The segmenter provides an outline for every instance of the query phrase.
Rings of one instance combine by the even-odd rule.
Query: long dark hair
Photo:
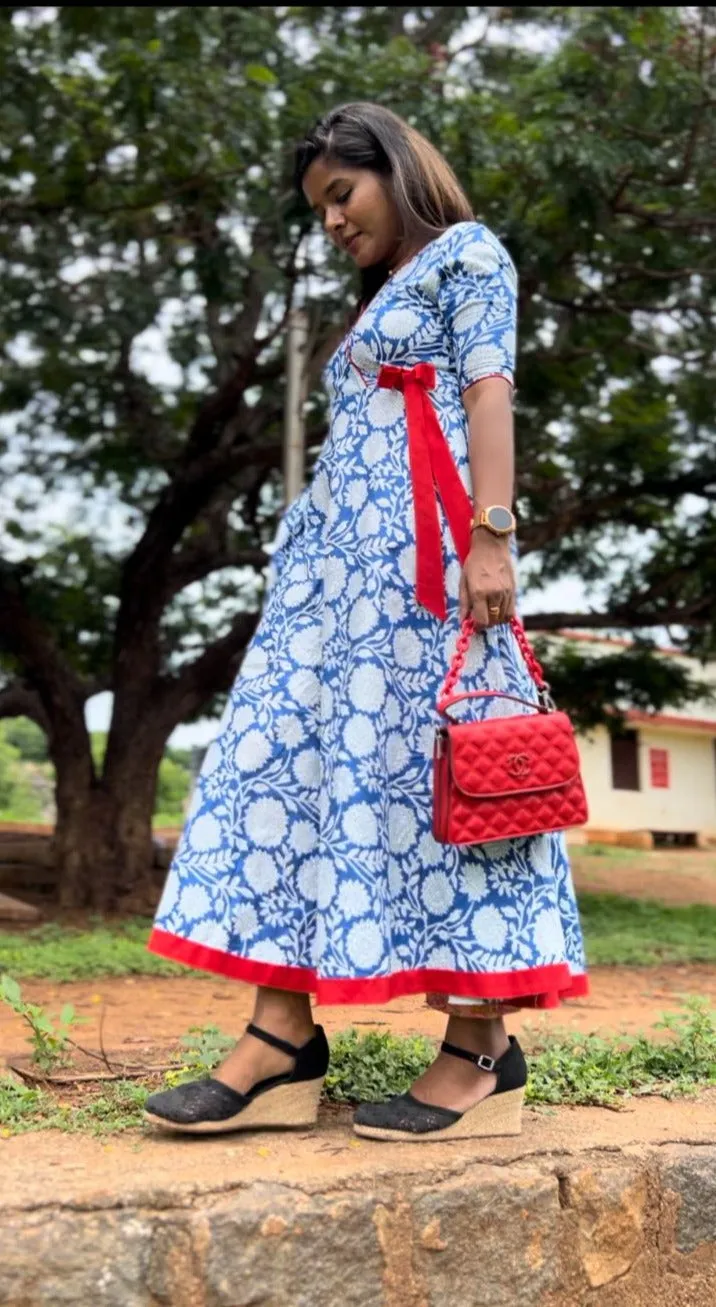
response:
[[[385,179],[397,208],[401,222],[403,239],[408,247],[418,249],[455,223],[474,219],[472,208],[452,169],[437,149],[420,133],[391,110],[372,103],[358,102],[339,106],[323,116],[296,149],[294,180],[297,190],[302,193],[302,184],[309,167],[317,158],[331,158],[350,167],[369,169]],[[361,270],[361,303],[368,303],[388,278],[389,268],[383,263]]]

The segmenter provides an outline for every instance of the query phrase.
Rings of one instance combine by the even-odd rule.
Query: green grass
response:
[[[716,907],[711,905],[672,906],[649,900],[634,900],[608,893],[593,894],[585,893],[579,899],[588,960],[591,965],[645,965],[663,963],[716,963]]]
[[[108,976],[147,975],[179,975],[186,969],[147,952],[146,943],[152,922],[141,918],[132,918],[117,924],[107,925],[99,923],[87,931],[49,923],[26,931],[0,932],[0,973],[7,972],[17,979],[49,979],[56,982]]]
[[[650,1094],[670,1098],[693,1094],[703,1087],[716,1084],[716,1014],[699,1000],[691,1000],[682,1011],[663,1020],[666,1037],[658,1041],[649,1035],[604,1038],[556,1032],[533,1048],[529,1056],[530,1074],[526,1102],[535,1105],[617,1105],[632,1096]],[[373,1032],[361,1035],[352,1029],[336,1035],[331,1044],[331,1062],[325,1088],[327,1100],[342,1103],[376,1101],[404,1091],[435,1057],[436,1045],[428,1039]],[[104,1088],[82,1107],[72,1108],[50,1091],[28,1087],[9,1076],[0,1076],[0,1137],[49,1128],[100,1135],[140,1127],[147,1088],[139,1083],[121,1081]],[[223,1037],[211,1027],[201,1039],[192,1031],[195,1057],[213,1049],[212,1064],[221,1058]]]
[[[662,963],[716,963],[716,907],[709,905],[672,906],[649,900],[635,900],[608,893],[584,893],[579,897],[589,964],[594,965],[646,965]],[[75,929],[50,923],[27,931],[0,931],[0,973],[4,971],[18,979],[79,980],[108,976],[181,974],[185,969],[149,953],[145,947],[151,924],[148,919],[135,918],[116,924],[97,923],[90,929]]]

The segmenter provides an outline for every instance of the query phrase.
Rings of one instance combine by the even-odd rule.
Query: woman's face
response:
[[[398,260],[402,235],[397,207],[382,177],[368,169],[350,167],[332,158],[320,157],[311,164],[304,177],[303,188],[307,200],[321,221],[327,234],[337,248],[348,253],[359,268],[366,268],[383,261],[392,267]]]

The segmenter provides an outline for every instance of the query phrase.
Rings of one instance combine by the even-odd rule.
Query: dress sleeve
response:
[[[444,320],[449,349],[453,358],[461,392],[478,381],[492,375],[502,376],[514,385],[516,338],[517,273],[510,257],[496,236],[480,223],[468,223],[463,225],[446,244],[444,259],[440,268],[437,294],[438,306]]]

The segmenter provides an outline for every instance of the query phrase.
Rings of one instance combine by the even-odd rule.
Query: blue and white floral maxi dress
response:
[[[415,530],[404,395],[376,384],[381,365],[434,364],[437,376],[431,398],[466,490],[470,487],[467,422],[461,392],[489,374],[513,379],[517,274],[498,238],[480,223],[458,223],[430,243],[381,288],[327,366],[332,422],[310,486],[291,504],[279,527],[262,617],[227,702],[217,736],[208,749],[156,917],[150,948],[168,958],[254,983],[316,994],[319,1003],[374,1002],[419,992],[482,1003],[545,1007],[587,991],[581,931],[563,836],[550,834],[474,846],[438,845],[431,834],[435,699],[457,641],[460,565],[449,529],[442,526],[448,613],[445,622],[417,603]],[[503,689],[533,698],[534,690],[509,625],[493,627],[473,640],[463,687]]]

